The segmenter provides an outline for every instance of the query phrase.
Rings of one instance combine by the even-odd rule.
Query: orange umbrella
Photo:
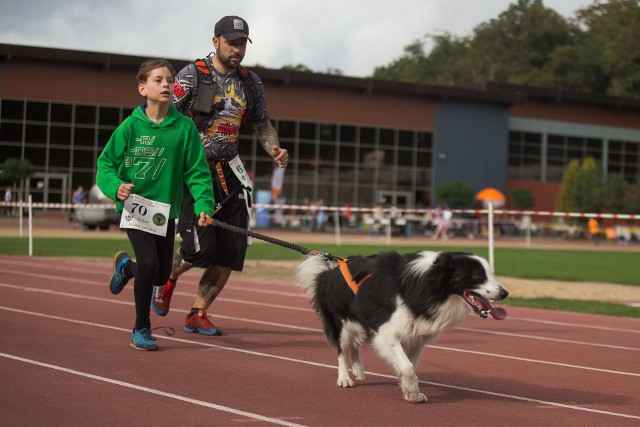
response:
[[[482,190],[476,195],[475,200],[482,202],[483,205],[486,205],[491,202],[494,206],[499,207],[504,206],[506,198],[500,191],[494,188],[489,187]]]

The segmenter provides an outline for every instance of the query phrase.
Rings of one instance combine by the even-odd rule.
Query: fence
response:
[[[588,238],[586,225],[574,219],[594,218],[602,220],[601,233],[606,239],[616,241],[622,244],[640,243],[640,226],[634,222],[640,220],[640,214],[585,213],[495,209],[490,203],[486,209],[451,209],[453,217],[447,233],[469,237],[486,237],[489,251],[489,262],[493,268],[493,256],[496,232],[500,236],[523,235],[526,247],[530,247],[532,235],[550,235],[565,239]],[[252,226],[324,231],[334,231],[336,245],[341,245],[341,235],[346,232],[383,236],[387,245],[391,244],[392,235],[399,234],[407,238],[416,232],[428,235],[432,230],[440,213],[439,209],[420,209],[341,207],[288,204],[256,204],[252,205]],[[115,209],[115,204],[32,203],[31,199],[27,202],[0,202],[0,206],[14,208],[28,212],[29,255],[32,255],[33,209],[55,210],[88,209]],[[20,238],[23,230],[23,215],[20,215]],[[553,223],[543,219],[555,219]],[[541,221],[534,221],[533,218],[541,218]],[[319,217],[323,218],[319,225]]]

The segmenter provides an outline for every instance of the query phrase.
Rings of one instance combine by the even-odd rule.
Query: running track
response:
[[[118,297],[110,294],[106,284],[111,272],[110,263],[0,255],[0,397],[2,426],[53,425],[204,425],[413,426],[424,425],[455,426],[473,424],[504,426],[611,426],[640,426],[640,320],[513,308],[504,322],[470,317],[459,329],[446,333],[423,353],[418,374],[429,402],[420,406],[404,402],[391,369],[367,347],[363,354],[368,379],[351,390],[336,387],[336,358],[320,331],[320,324],[301,291],[290,284],[254,282],[235,274],[212,308],[214,320],[226,333],[221,337],[206,337],[182,332],[183,319],[194,297],[199,271],[194,269],[180,280],[169,315],[162,319],[152,313],[153,326],[169,325],[177,330],[173,338],[156,331],[161,352],[137,352],[128,346],[134,313],[131,283]]]

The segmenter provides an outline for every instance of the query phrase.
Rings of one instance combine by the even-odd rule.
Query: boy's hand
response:
[[[135,187],[135,185],[128,183],[124,183],[119,186],[117,193],[117,199],[120,200],[127,200],[131,194],[131,190]]]
[[[204,227],[208,227],[211,223],[211,217],[207,214],[205,212],[201,212],[199,217],[198,224],[199,226]]]

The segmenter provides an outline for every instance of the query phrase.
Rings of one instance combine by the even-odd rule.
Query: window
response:
[[[24,101],[2,100],[1,107],[1,119],[23,120],[24,105]]]
[[[59,104],[53,103],[51,106],[51,122],[68,123],[72,123],[72,105],[68,104]]]
[[[75,110],[75,122],[82,124],[95,124],[96,120],[96,107],[92,106],[88,106],[76,105]]]
[[[48,103],[28,101],[27,104],[27,112],[26,119],[29,121],[33,121],[48,122]]]

